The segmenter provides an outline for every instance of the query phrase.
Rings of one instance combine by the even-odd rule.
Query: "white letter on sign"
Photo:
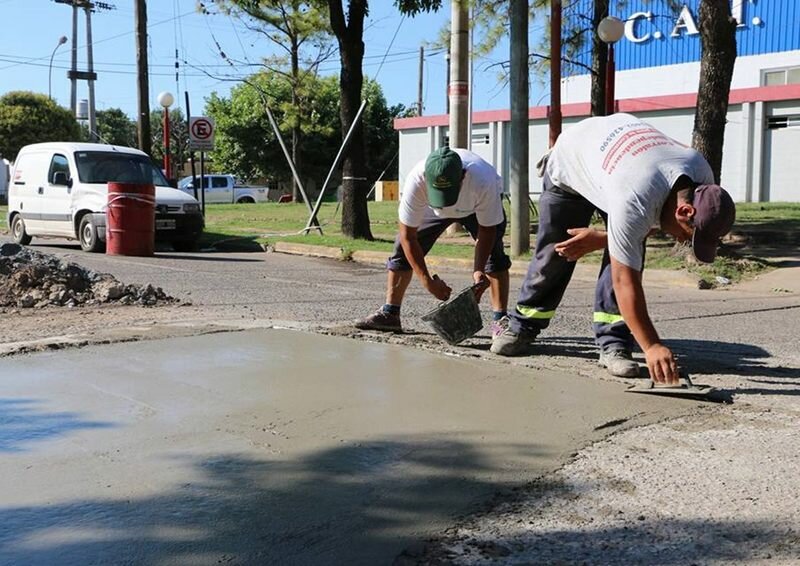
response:
[[[684,4],[670,37],[681,37],[681,29],[685,29],[688,36],[689,35],[695,35],[699,33],[697,25],[691,12],[687,5]]]
[[[633,43],[642,43],[650,39],[651,35],[649,32],[643,35],[637,37],[636,33],[638,20],[646,19],[648,22],[652,22],[653,16],[652,12],[637,12],[628,17],[625,23],[625,35],[628,40]]]

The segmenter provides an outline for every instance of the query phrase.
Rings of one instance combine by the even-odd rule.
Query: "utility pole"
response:
[[[97,133],[95,92],[94,85],[94,78],[95,76],[93,68],[93,51],[91,21],[91,14],[93,6],[90,2],[84,6],[86,18],[87,53],[88,89],[89,92],[88,97],[89,108],[88,115],[90,141],[96,142],[98,138]]]
[[[68,77],[71,82],[70,105],[73,116],[77,116],[77,80],[87,80],[89,90],[88,103],[88,113],[90,136],[91,141],[96,141],[96,112],[94,83],[98,79],[93,67],[93,45],[91,25],[91,13],[97,9],[106,10],[114,10],[115,6],[99,0],[54,0],[54,2],[71,6],[73,11],[72,26],[72,41],[71,68],[68,72]],[[86,38],[88,71],[78,71],[77,66],[78,11],[81,7],[85,10],[86,22]]]
[[[455,148],[467,148],[469,88],[468,76],[469,66],[469,37],[468,0],[452,0],[451,7],[451,59],[450,82],[448,92],[450,103],[449,126],[449,146]]]
[[[150,156],[152,152],[152,146],[150,120],[149,95],[148,59],[147,46],[147,11],[146,0],[135,0],[135,6],[136,12],[135,16],[137,57],[137,85],[138,113],[137,128],[139,149]]]
[[[451,63],[450,65],[451,57],[450,50],[449,45],[445,54],[446,66],[446,83],[445,87],[446,97],[446,111],[445,113],[449,115],[450,111],[449,86],[450,75],[451,69]]]
[[[69,78],[70,78],[71,83],[70,106],[73,117],[76,116],[77,108],[77,55],[78,51],[77,47],[78,35],[78,8],[76,4],[72,3],[73,14],[72,15],[72,36],[71,59],[71,69]]]
[[[599,35],[596,31],[601,21],[609,15],[609,0],[597,0],[593,1],[592,25],[592,66],[590,96],[592,116],[602,116],[606,114],[606,104],[607,98],[606,87],[607,79],[608,45],[600,39]]]
[[[528,251],[530,247],[529,171],[529,118],[528,114],[529,96],[528,37],[528,0],[510,0],[509,10],[510,20],[510,99],[509,181],[511,197],[511,256],[517,257]]]
[[[417,102],[418,116],[423,116],[423,83],[424,61],[424,47],[420,45],[419,54],[418,86],[418,95]]]

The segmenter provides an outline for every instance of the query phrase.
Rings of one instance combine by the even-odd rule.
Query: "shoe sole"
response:
[[[640,366],[637,364],[635,371],[632,367],[629,372],[624,373],[620,372],[615,373],[610,370],[607,364],[602,362],[598,362],[598,365],[608,371],[608,373],[616,377],[640,377],[641,373],[640,370]]]
[[[509,352],[502,352],[499,347],[496,351],[493,346],[490,348],[490,352],[493,354],[505,357],[515,357],[520,356],[527,355],[533,347],[533,344],[526,344],[526,345],[516,350]]]

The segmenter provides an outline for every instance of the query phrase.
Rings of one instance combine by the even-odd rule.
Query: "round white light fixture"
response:
[[[762,19],[756,16],[752,20],[752,24],[756,26],[760,26],[762,23]]]
[[[166,108],[170,107],[174,102],[174,97],[170,92],[164,91],[159,94],[157,99],[159,104],[163,107]]]
[[[624,34],[624,22],[618,18],[611,16],[607,16],[598,24],[597,33],[601,40],[606,43],[615,43],[621,39]]]

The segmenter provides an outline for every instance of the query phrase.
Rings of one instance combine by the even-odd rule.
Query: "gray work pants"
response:
[[[555,244],[571,238],[566,229],[588,227],[595,209],[594,205],[577,193],[553,185],[546,174],[543,180],[543,192],[539,201],[539,220],[535,250],[522,286],[515,310],[511,315],[510,328],[514,333],[525,332],[534,336],[547,327],[555,314],[574,271],[575,264],[558,255],[554,249]],[[633,344],[632,335],[620,314],[613,288],[609,255],[606,247],[601,266],[595,292],[593,327],[597,344],[604,349],[631,348]]]

